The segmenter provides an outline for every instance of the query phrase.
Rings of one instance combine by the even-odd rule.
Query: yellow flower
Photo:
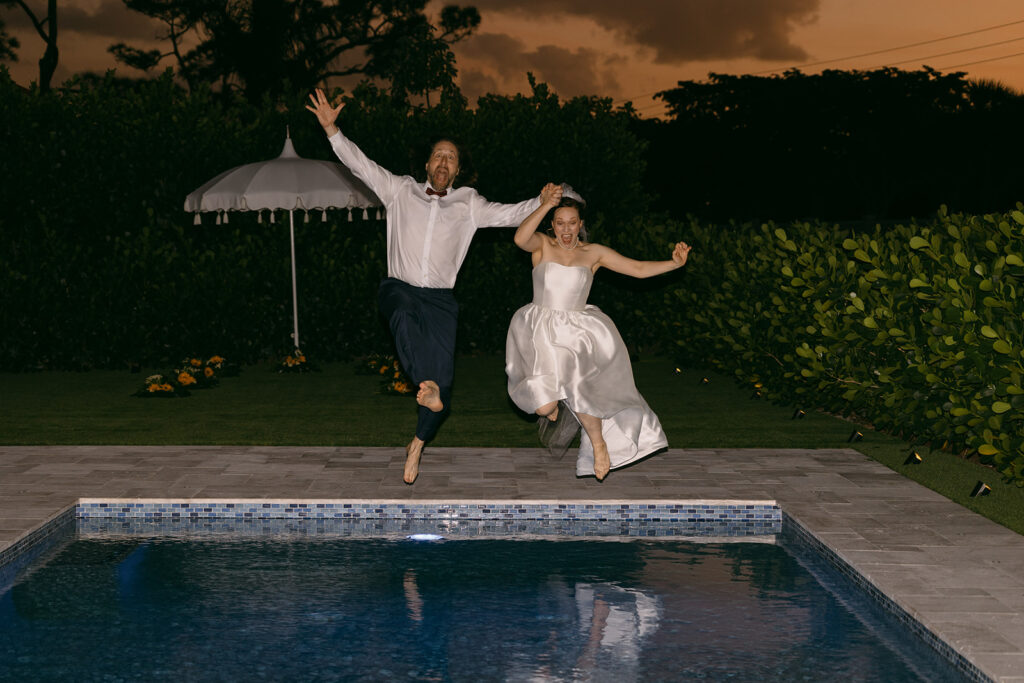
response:
[[[202,363],[200,359],[196,358],[192,358],[190,361],[191,366],[196,367],[198,367],[202,365]]]
[[[208,364],[212,364],[216,365],[224,362],[224,358],[218,355],[216,355],[207,360]]]
[[[298,357],[298,361],[301,363],[305,363],[306,362],[306,358],[305,355],[301,355],[301,353]]]
[[[393,389],[399,393],[409,393],[410,389],[409,385],[402,381],[397,381],[392,385]]]
[[[156,384],[152,384],[147,387],[147,391],[151,393],[161,390],[161,386]]]
[[[182,386],[186,386],[195,383],[196,379],[189,373],[183,371],[178,374],[177,380]]]
[[[387,365],[382,365],[379,370],[379,374],[386,374],[388,370],[389,369]]]
[[[213,368],[208,366],[204,370],[204,376],[208,378],[213,377],[214,373],[214,372]]]

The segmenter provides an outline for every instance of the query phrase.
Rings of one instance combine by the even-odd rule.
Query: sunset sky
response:
[[[865,69],[887,66],[918,70],[923,63],[942,71],[966,71],[971,78],[996,80],[1024,92],[1024,3],[1016,0],[583,0],[479,0],[461,3],[478,7],[483,20],[475,35],[455,46],[460,86],[472,103],[480,94],[525,92],[528,71],[563,96],[591,94],[613,98],[616,104],[631,100],[644,116],[660,115],[661,105],[650,96],[683,80],[704,80],[709,72],[769,75],[795,66],[810,74],[826,68]],[[105,48],[119,40],[141,47],[157,46],[151,39],[160,26],[124,7],[122,0],[60,0],[60,63],[55,83],[79,71],[102,71],[116,66]],[[20,38],[19,61],[8,65],[16,81],[27,84],[38,77],[37,61],[44,47],[18,7],[2,10],[9,32]],[[26,0],[41,17],[45,10],[45,0]],[[427,12],[435,16],[447,2],[431,2]]]

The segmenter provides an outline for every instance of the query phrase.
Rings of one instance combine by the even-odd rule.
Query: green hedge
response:
[[[258,107],[205,92],[185,93],[167,76],[151,81],[77,80],[47,94],[20,88],[0,68],[0,205],[0,369],[122,367],[128,363],[163,365],[189,355],[222,354],[239,363],[258,361],[288,348],[292,326],[288,234],[279,212],[277,224],[259,223],[250,214],[232,214],[229,225],[215,225],[210,215],[199,228],[182,209],[186,194],[227,168],[279,155],[287,124],[298,153],[310,158],[334,158],[318,124],[305,108],[306,94]],[[628,198],[641,196],[642,144],[628,129],[629,113],[612,111],[609,99],[577,98],[562,102],[539,84],[531,96],[485,97],[474,110],[455,97],[429,109],[410,107],[369,86],[348,94],[340,125],[373,157],[397,173],[424,173],[427,141],[438,132],[467,140],[484,194],[495,201],[515,201],[537,194],[545,181],[569,181],[587,197],[601,197],[600,210],[608,215],[633,209]],[[391,341],[376,315],[376,286],[385,273],[383,224],[330,212],[327,224],[315,217],[297,228],[300,335],[304,349],[316,360],[334,360],[387,349]],[[474,246],[459,285],[464,319],[461,349],[500,350],[510,312],[529,299],[529,265],[505,231],[484,231]],[[614,196],[607,190],[613,182],[623,191]],[[606,170],[618,166],[614,179]]]
[[[684,285],[669,295],[662,330],[676,338],[682,360],[707,363],[734,374],[766,397],[856,417],[920,443],[978,457],[1024,485],[1024,303],[1017,295],[1024,282],[1024,214],[1019,209],[1005,215],[968,216],[941,211],[933,222],[850,232],[828,224],[802,223],[781,228],[767,223],[758,229],[733,225],[720,228],[691,224],[687,229],[696,245]]]

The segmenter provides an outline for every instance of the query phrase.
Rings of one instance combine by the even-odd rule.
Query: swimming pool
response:
[[[176,519],[83,519],[0,596],[0,677],[43,680],[119,678],[217,680],[660,680],[698,677],[773,680],[962,680],[953,669],[870,599],[856,591],[792,533],[712,538],[712,544],[678,539],[670,522],[613,523],[615,540],[567,537],[564,523],[553,519],[515,532],[529,541],[496,537],[482,520],[374,520],[367,529],[366,520],[180,518]],[[407,535],[432,530],[450,540],[414,543]],[[583,521],[572,527],[586,537],[601,523]]]

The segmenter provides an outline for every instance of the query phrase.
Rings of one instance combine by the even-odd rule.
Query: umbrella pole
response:
[[[297,290],[296,267],[294,227],[293,210],[289,208],[290,237],[291,247],[292,281],[293,315],[293,334],[294,346],[296,349],[300,348],[297,311]]]

